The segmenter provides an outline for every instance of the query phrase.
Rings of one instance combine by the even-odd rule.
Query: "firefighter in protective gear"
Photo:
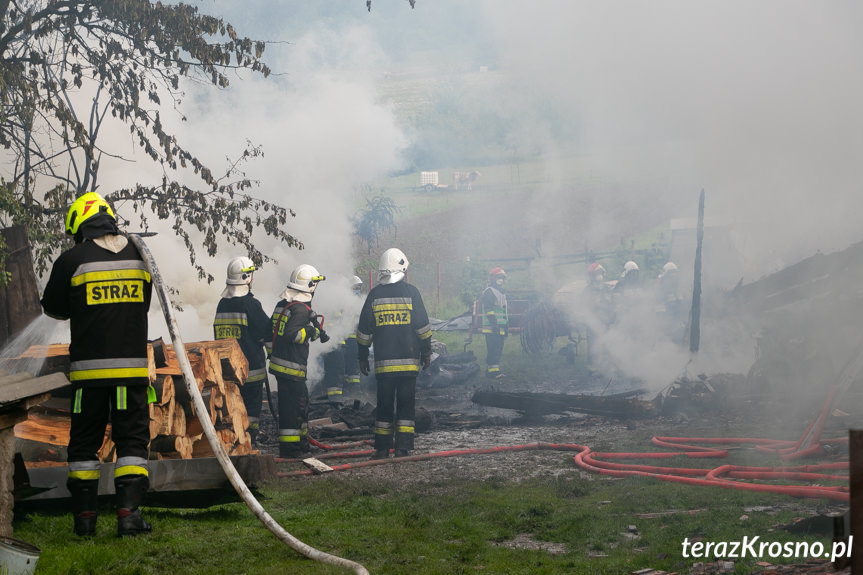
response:
[[[353,318],[353,328],[342,343],[341,349],[342,349],[344,365],[344,382],[346,387],[356,389],[360,382],[360,373],[358,361],[358,352],[355,328],[358,319],[355,315]],[[357,276],[353,276],[351,282],[351,289],[353,294],[359,299],[362,295],[363,281]]]
[[[614,287],[615,292],[623,293],[624,291],[636,288],[639,282],[639,268],[635,261],[630,260],[625,263],[620,278],[616,283]]]
[[[359,367],[357,359],[357,348],[355,331],[357,322],[356,311],[356,306],[347,305],[352,309],[344,309],[337,314],[335,322],[338,326],[337,330],[340,334],[345,330],[349,330],[336,348],[324,354],[323,359],[324,374],[322,383],[328,399],[335,401],[341,400],[344,394],[352,389],[357,389],[360,381]],[[349,281],[351,293],[358,298],[361,294],[362,280],[357,276],[353,276]]]
[[[279,442],[279,455],[283,458],[296,458],[309,449],[308,436],[308,421],[309,393],[306,385],[309,343],[320,338],[326,339],[326,334],[321,329],[316,315],[309,306],[318,283],[325,279],[314,266],[303,264],[293,270],[289,282],[272,314],[269,372],[276,377],[278,388]]]
[[[607,327],[615,322],[615,314],[611,291],[612,282],[605,282],[605,268],[597,262],[593,262],[587,268],[588,283],[585,289],[589,306],[588,315],[593,319],[586,327],[587,333],[588,359],[590,343],[595,335],[594,329],[598,325]]]
[[[506,273],[502,268],[496,267],[490,270],[488,284],[480,298],[482,325],[481,331],[485,336],[487,351],[486,366],[486,376],[490,378],[498,378],[503,376],[500,370],[500,365],[505,339],[508,334],[508,317],[505,287]]]
[[[394,445],[396,457],[407,456],[414,446],[416,380],[421,368],[426,369],[430,362],[432,333],[423,300],[417,288],[404,281],[409,263],[403,251],[391,247],[382,254],[379,264],[379,284],[369,291],[361,311],[357,328],[358,359],[361,373],[367,376],[370,370],[369,359],[370,346],[374,345],[374,371],[377,382],[377,396],[376,419],[374,426],[374,459],[385,459]]]
[[[679,278],[677,265],[669,261],[663,267],[661,272],[657,277],[657,296],[660,309],[664,312],[666,321],[669,326],[668,331],[672,334],[672,338],[676,341],[682,337],[682,331],[685,327],[686,313],[683,300],[679,293]]]
[[[263,396],[263,387],[267,377],[266,360],[264,345],[270,341],[272,333],[272,324],[269,317],[251,291],[253,275],[257,268],[249,257],[235,257],[229,264],[227,269],[226,284],[217,307],[213,323],[214,335],[215,340],[228,339],[235,339],[248,362],[249,372],[245,383],[240,389],[249,420],[248,430],[253,445],[257,444]]]
[[[669,261],[663,267],[661,272],[657,277],[657,281],[659,285],[659,289],[661,296],[664,301],[670,301],[679,300],[678,289],[678,269],[677,265]]]
[[[148,452],[149,434],[149,385],[147,351],[148,313],[152,290],[151,276],[138,250],[118,229],[113,210],[99,194],[92,192],[80,196],[70,207],[66,220],[66,232],[74,238],[76,245],[60,255],[53,265],[41,302],[46,314],[56,319],[70,319],[70,377],[73,393],[68,459],[67,487],[72,497],[73,529],[78,536],[95,535],[98,506],[98,489],[101,466],[98,454],[109,420],[117,454],[114,474],[117,508],[117,536],[135,535],[151,531],[151,525],[142,518],[140,508],[149,485]]]

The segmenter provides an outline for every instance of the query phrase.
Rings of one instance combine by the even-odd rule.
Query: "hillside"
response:
[[[393,245],[400,247],[410,258],[412,281],[424,289],[436,292],[438,263],[441,268],[441,291],[444,298],[458,295],[461,278],[497,265],[503,265],[510,274],[513,286],[549,292],[585,273],[581,255],[586,251],[604,251],[631,247],[633,241],[650,230],[666,226],[675,208],[655,199],[653,182],[618,182],[608,179],[581,175],[576,162],[571,162],[568,172],[553,181],[548,174],[549,166],[526,163],[519,168],[516,181],[512,165],[480,167],[481,176],[470,190],[454,190],[450,171],[441,171],[441,182],[448,182],[449,187],[427,192],[415,189],[419,174],[390,179],[377,184],[375,193],[390,196],[402,209],[396,216],[397,231],[382,236],[379,249],[368,256],[363,249],[357,251],[357,259],[373,266],[379,251]]]

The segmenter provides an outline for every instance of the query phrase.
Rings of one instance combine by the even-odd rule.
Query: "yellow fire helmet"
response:
[[[89,192],[77,198],[70,208],[66,218],[66,233],[72,235],[76,234],[82,222],[100,213],[107,213],[111,218],[117,220],[109,204],[96,192]]]

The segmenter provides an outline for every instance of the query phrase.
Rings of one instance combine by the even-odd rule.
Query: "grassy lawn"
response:
[[[525,480],[503,468],[498,475],[480,482],[443,476],[428,477],[419,489],[404,488],[396,476],[387,480],[368,470],[314,477],[283,479],[264,485],[259,494],[266,509],[290,533],[314,547],[362,563],[371,573],[404,574],[494,573],[498,574],[627,573],[648,567],[684,573],[695,560],[682,558],[682,540],[740,541],[744,535],[772,542],[820,541],[830,550],[830,537],[792,534],[777,528],[800,516],[800,507],[816,505],[781,496],[665,483],[647,479],[610,480],[575,471],[570,454],[551,452],[547,455],[558,460],[563,473]],[[97,537],[81,541],[71,536],[71,519],[66,515],[37,514],[15,524],[15,536],[43,549],[36,573],[83,573],[128,574],[161,573],[302,573],[317,574],[345,572],[302,557],[272,536],[240,502],[199,510],[147,508],[147,516],[156,528],[151,535],[118,541],[111,509],[103,508]],[[752,572],[757,558],[736,561],[736,573]],[[549,549],[524,549],[510,543],[517,536]],[[416,463],[403,463],[405,474],[415,473]],[[700,510],[696,512],[667,514],[671,511]],[[638,531],[626,535],[630,524]],[[746,507],[758,507],[761,511],[745,511]],[[654,517],[638,517],[649,513],[660,514]]]

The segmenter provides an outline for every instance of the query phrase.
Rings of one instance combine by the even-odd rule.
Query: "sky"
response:
[[[263,147],[264,157],[247,166],[249,176],[262,182],[254,193],[298,212],[288,229],[306,244],[302,252],[262,243],[281,263],[262,267],[253,285],[268,312],[296,264],[311,263],[327,276],[315,303],[330,310],[352,307],[349,293],[352,199],[356,186],[407,168],[405,154],[415,134],[397,113],[400,104],[382,96],[382,82],[392,73],[431,74],[442,83],[483,66],[500,76],[503,88],[499,94],[470,94],[463,103],[467,110],[492,111],[505,121],[513,139],[530,143],[552,175],[560,170],[559,149],[575,149],[589,171],[611,180],[632,183],[648,177],[650,186],[629,185],[620,202],[668,206],[686,206],[679,215],[693,216],[698,190],[706,189],[708,217],[733,227],[733,245],[746,258],[712,262],[716,269],[733,266],[727,277],[756,279],[817,252],[841,249],[863,237],[857,216],[863,206],[859,189],[863,167],[863,35],[863,4],[848,0],[817,2],[802,0],[613,1],[418,0],[413,11],[406,0],[374,0],[370,13],[362,0],[333,3],[286,0],[250,1],[200,0],[199,10],[231,21],[241,35],[270,41],[264,58],[276,74],[267,80],[239,73],[226,91],[188,84],[181,109],[189,121],[175,124],[180,139],[216,168],[243,150],[246,140]],[[149,240],[167,281],[181,289],[184,310],[179,319],[186,341],[211,338],[211,322],[228,259],[242,254],[226,246],[209,268],[217,278],[213,286],[198,283],[177,251],[171,232]],[[131,186],[130,178],[155,179],[143,159],[137,164],[103,168],[102,185]],[[611,214],[591,214],[597,229],[615,225]],[[526,214],[540,227],[545,209]],[[566,201],[552,193],[536,202]]]
[[[589,159],[593,170],[621,180],[647,172],[665,184],[648,192],[676,202],[684,193],[694,201],[699,189],[707,189],[708,217],[740,227],[737,240],[752,262],[746,276],[753,279],[819,251],[830,251],[860,240],[857,223],[848,215],[859,207],[863,139],[861,35],[863,7],[851,1],[813,3],[804,1],[726,2],[550,2],[419,0],[412,11],[405,0],[377,0],[369,13],[362,1],[335,4],[281,1],[243,3],[212,0],[199,2],[200,9],[226,18],[248,35],[283,43],[268,46],[269,65],[279,74],[275,82],[236,81],[229,91],[207,93],[187,115],[206,119],[207,131],[192,119],[184,136],[199,137],[202,147],[218,143],[220,155],[233,134],[263,144],[267,158],[260,167],[263,196],[282,201],[301,212],[296,225],[313,259],[320,234],[303,234],[308,223],[316,230],[325,212],[296,191],[309,188],[319,201],[388,171],[404,168],[401,154],[410,143],[410,131],[393,116],[397,104],[380,99],[381,76],[390,70],[434,70],[438,77],[486,66],[505,75],[511,110],[506,102],[482,101],[518,123],[526,115],[532,125],[519,127],[519,137],[532,139],[549,156],[562,145],[574,146]],[[530,109],[553,107],[557,121],[572,126],[569,142],[555,140]],[[325,223],[332,236],[346,228],[332,216]]]

